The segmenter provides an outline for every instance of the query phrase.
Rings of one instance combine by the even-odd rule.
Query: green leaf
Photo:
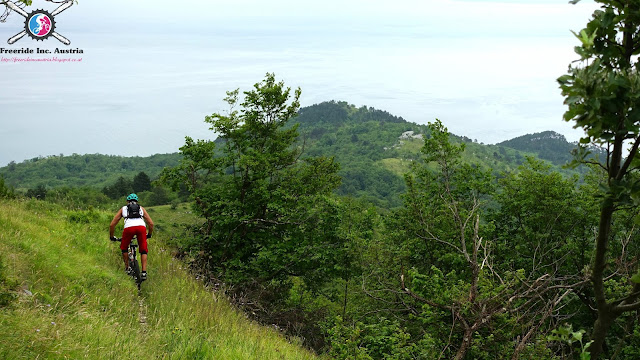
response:
[[[568,75],[563,75],[556,80],[562,84],[564,84],[574,79],[573,78],[573,77],[574,76],[566,74]]]
[[[577,332],[573,332],[572,335],[574,339],[580,342],[582,342],[583,335],[585,331],[583,330],[581,330]]]
[[[593,342],[594,341],[589,341],[583,346],[582,351],[580,355],[580,359],[583,360],[590,360],[591,358],[590,352],[587,350]]]

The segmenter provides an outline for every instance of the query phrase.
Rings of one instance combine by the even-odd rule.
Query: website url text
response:
[[[6,58],[4,57],[0,57],[0,63],[15,63],[38,62],[52,62],[63,63],[78,62],[82,62],[83,58],[60,58],[56,57],[40,58],[33,58],[29,57],[25,58],[13,57]]]

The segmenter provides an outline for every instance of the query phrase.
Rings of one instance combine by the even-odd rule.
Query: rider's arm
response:
[[[143,217],[145,221],[148,226],[148,233],[149,235],[153,234],[154,223],[146,210],[147,209],[142,208],[143,210]]]
[[[122,207],[116,214],[110,224],[109,235],[110,238],[114,236],[115,227],[118,223],[122,217]]]

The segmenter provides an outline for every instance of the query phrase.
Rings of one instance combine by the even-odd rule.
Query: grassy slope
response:
[[[465,143],[465,150],[462,154],[463,161],[472,164],[476,164],[485,169],[491,169],[495,173],[508,172],[516,170],[519,164],[515,159],[519,154],[521,162],[526,156],[536,157],[536,153],[515,150],[506,148],[502,150],[505,154],[500,154],[500,147],[495,145],[485,145],[474,143]],[[377,163],[399,176],[403,176],[410,170],[413,159],[419,159],[421,156],[421,150],[424,145],[424,140],[420,139],[405,139],[402,144],[396,143],[397,157],[390,157],[381,159]],[[564,169],[557,165],[550,163],[555,170],[565,174],[572,174],[570,170]]]
[[[107,229],[111,214],[67,212],[53,205],[37,201],[0,201],[0,258],[9,281],[0,282],[0,293],[9,286],[15,299],[7,306],[0,308],[0,359],[69,358],[112,359],[129,358],[152,359],[313,359],[314,355],[286,341],[275,331],[252,323],[232,309],[226,301],[217,297],[188,275],[186,270],[161,246],[162,232],[150,240],[149,277],[139,297],[132,280],[124,274],[118,247],[107,239]]]

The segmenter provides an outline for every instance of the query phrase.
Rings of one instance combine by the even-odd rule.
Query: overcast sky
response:
[[[439,117],[451,132],[490,144],[537,131],[554,130],[576,141],[581,133],[561,120],[565,108],[555,79],[564,74],[570,62],[577,59],[572,49],[578,43],[569,30],[582,30],[597,5],[590,0],[572,6],[565,0],[512,0],[494,1],[472,0],[330,0],[310,2],[288,0],[184,1],[152,0],[95,2],[82,1],[55,17],[57,32],[72,41],[68,48],[53,37],[41,42],[25,37],[11,46],[5,41],[23,29],[25,19],[15,12],[0,27],[0,49],[82,49],[84,54],[60,55],[83,62],[63,63],[0,62],[0,166],[39,156],[96,153],[132,156],[176,152],[184,143],[184,137],[216,138],[203,121],[207,114],[228,110],[222,100],[229,89],[247,90],[271,71],[291,87],[302,87],[302,106],[333,99],[382,109],[413,122],[426,123]],[[55,9],[57,5],[41,0],[34,0],[31,9]],[[53,55],[0,55],[5,58],[48,57]]]

